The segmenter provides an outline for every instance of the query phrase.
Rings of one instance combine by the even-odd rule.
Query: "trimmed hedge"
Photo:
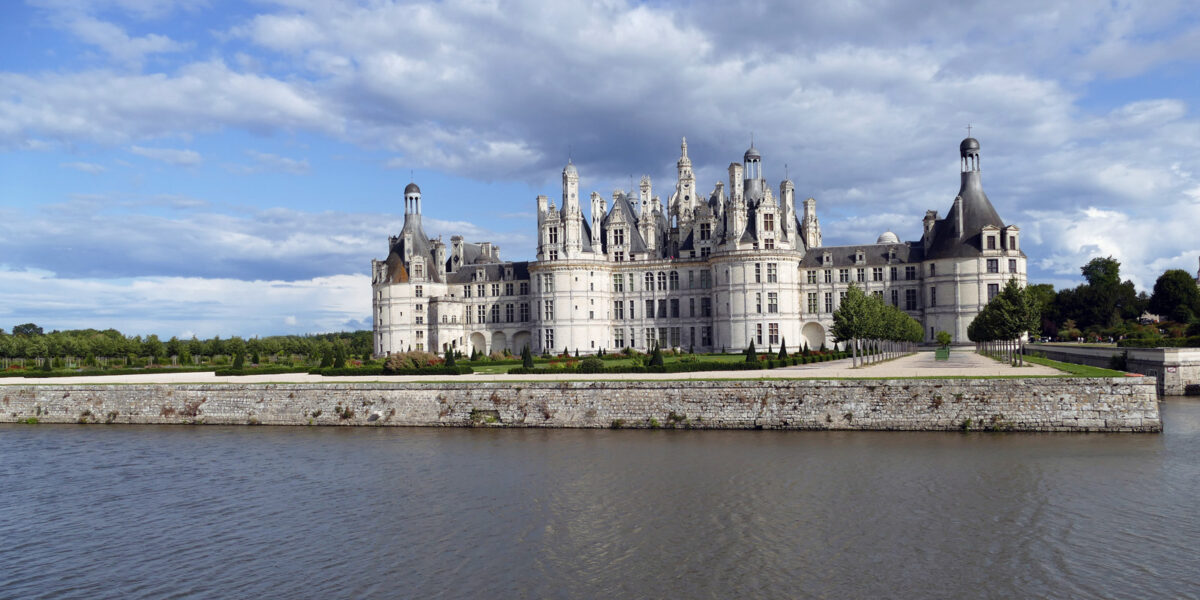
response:
[[[148,368],[128,368],[97,370],[66,370],[44,371],[37,369],[30,369],[7,371],[0,371],[0,377],[52,378],[61,377],[102,376],[136,375],[143,374],[184,373],[215,371],[215,367],[209,366],[207,367],[180,367]]]
[[[232,368],[222,368],[216,370],[215,375],[220,376],[238,376],[261,375],[292,373],[304,373],[309,371],[312,367],[295,367],[273,366],[271,367],[257,367],[236,369]]]
[[[608,366],[598,370],[581,371],[578,367],[573,369],[536,367],[531,369],[522,367],[518,367],[508,370],[508,374],[516,375],[582,373],[667,373],[717,371],[759,370],[805,364],[845,358],[849,354],[842,352],[819,355],[792,357],[783,360],[771,359],[765,361],[743,362],[724,362],[708,361],[686,362],[673,362],[660,366]]]
[[[1193,336],[1184,338],[1132,339],[1121,340],[1117,342],[1117,347],[1132,348],[1171,348],[1184,347],[1191,348],[1200,347],[1200,336]]]
[[[453,366],[449,367],[443,366],[433,367],[390,370],[380,366],[364,367],[325,368],[308,370],[309,374],[325,376],[364,376],[387,375],[457,375],[470,374],[475,371],[469,366]]]

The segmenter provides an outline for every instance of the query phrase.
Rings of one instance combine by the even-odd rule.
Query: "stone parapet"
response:
[[[30,385],[0,389],[0,422],[162,424],[192,424],[547,427],[555,428],[656,427],[739,429],[950,430],[1159,432],[1161,425],[1153,381],[1146,379],[1106,378],[1019,378],[1005,379],[772,380],[674,381],[576,381],[552,382],[242,384],[69,385]]]

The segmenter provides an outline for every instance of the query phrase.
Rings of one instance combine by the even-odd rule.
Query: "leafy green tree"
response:
[[[232,366],[233,369],[242,369],[244,365],[244,356],[241,352],[234,354]]]
[[[871,328],[872,308],[862,290],[852,283],[847,290],[846,295],[833,315],[834,324],[831,330],[837,342],[849,342],[852,354],[852,364],[857,367],[860,363],[859,341]]]
[[[534,361],[530,346],[527,344],[523,347],[521,355],[522,361],[522,366],[525,368],[534,368]]]
[[[452,367],[456,366],[456,361],[454,353],[451,349],[447,348],[444,354],[444,366],[448,367]]]
[[[43,329],[32,322],[14,326],[11,335],[27,337],[40,336],[44,335]]]
[[[938,331],[936,334],[936,340],[939,345],[943,347],[947,347],[951,344],[952,340],[951,334],[945,331]]]
[[[1180,323],[1188,323],[1200,314],[1200,288],[1188,272],[1177,269],[1164,271],[1155,282],[1149,301],[1149,311]]]

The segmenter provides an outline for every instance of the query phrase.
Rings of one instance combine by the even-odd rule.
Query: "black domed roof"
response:
[[[744,160],[757,159],[761,159],[761,156],[756,148],[752,144],[751,146],[744,155]]]
[[[971,150],[978,151],[980,148],[980,144],[978,140],[972,137],[968,137],[960,143],[960,152],[966,152]]]
[[[413,194],[420,194],[420,189],[418,185],[413,182],[407,185],[404,191],[404,195]]]

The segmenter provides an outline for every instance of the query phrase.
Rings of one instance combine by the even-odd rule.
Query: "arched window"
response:
[[[664,292],[667,288],[667,281],[665,272],[658,272],[658,289]]]
[[[653,291],[654,287],[654,274],[651,272],[645,272],[645,291]]]

